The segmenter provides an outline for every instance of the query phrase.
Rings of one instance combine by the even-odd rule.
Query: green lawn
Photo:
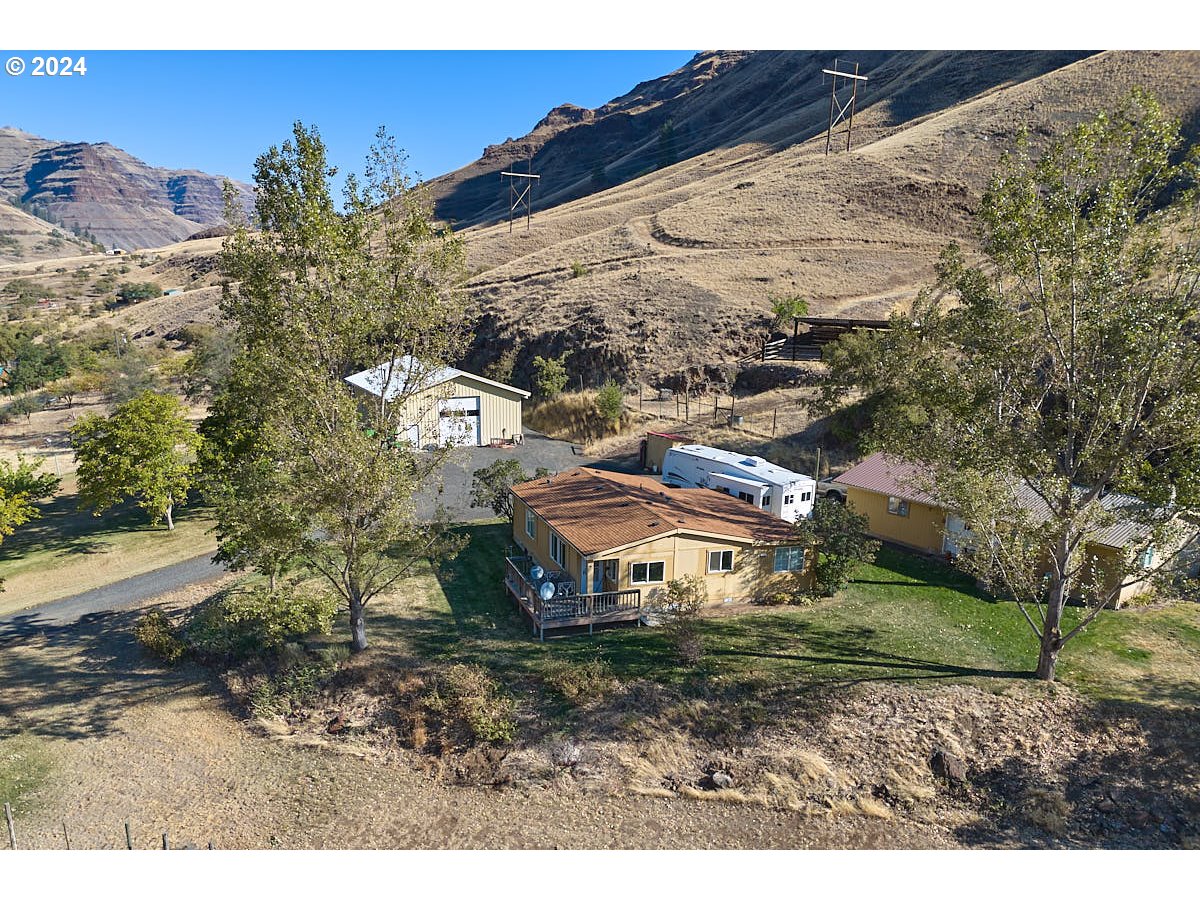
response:
[[[1034,638],[1016,605],[986,599],[960,573],[939,564],[884,547],[874,564],[863,566],[852,584],[837,597],[805,607],[760,608],[743,614],[713,617],[702,623],[707,656],[699,671],[677,665],[660,629],[625,628],[556,637],[539,644],[502,589],[503,556],[508,539],[507,526],[481,523],[466,527],[471,546],[437,578],[428,572],[408,580],[393,600],[381,600],[369,612],[369,635],[419,659],[478,662],[511,679],[542,675],[548,663],[564,659],[582,662],[600,655],[620,678],[647,678],[667,684],[713,683],[753,690],[788,690],[866,680],[933,682],[964,680],[995,688],[1029,676],[1037,661]],[[1105,612],[1060,657],[1059,680],[1098,698],[1194,703],[1200,699],[1200,604],[1182,603],[1173,606]],[[1068,609],[1067,623],[1077,622],[1079,611]]]
[[[0,596],[0,614],[58,599],[214,551],[216,538],[208,532],[213,522],[205,509],[183,508],[177,511],[175,531],[169,532],[164,525],[150,526],[146,513],[129,503],[110,510],[98,517],[78,508],[78,497],[73,491],[73,478],[68,478],[59,494],[41,506],[42,516],[22,526],[0,545],[0,578],[4,589]]]

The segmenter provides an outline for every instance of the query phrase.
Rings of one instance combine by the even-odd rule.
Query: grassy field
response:
[[[508,529],[500,524],[469,525],[471,544],[443,573],[416,575],[369,611],[369,635],[375,642],[422,659],[483,664],[510,682],[543,675],[564,660],[581,663],[600,657],[619,679],[646,678],[663,683],[775,692],[874,680],[917,682],[967,681],[998,690],[1015,679],[1028,679],[1036,663],[1036,644],[1017,607],[985,598],[961,574],[939,564],[884,548],[873,565],[862,566],[855,581],[835,598],[804,607],[756,608],[711,617],[702,624],[706,657],[699,669],[678,666],[661,630],[646,628],[612,629],[594,635],[563,635],[539,645],[502,590],[502,563]],[[1106,612],[1062,653],[1059,680],[1097,699],[1123,699],[1180,704],[1200,702],[1200,604],[1184,603],[1162,607]],[[1078,611],[1067,610],[1067,623],[1077,621]]]
[[[214,551],[216,538],[207,532],[213,522],[202,509],[184,508],[177,511],[175,531],[169,532],[164,525],[151,526],[145,513],[129,503],[110,510],[98,517],[78,508],[78,495],[66,489],[42,506],[42,517],[27,524],[0,545],[1,614],[52,601]],[[73,476],[64,480],[64,488],[73,488]]]

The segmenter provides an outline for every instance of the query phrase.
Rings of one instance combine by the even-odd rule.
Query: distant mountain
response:
[[[1078,51],[1045,52],[927,53],[915,51],[710,51],[697,54],[684,67],[640,85],[593,111],[566,103],[550,111],[526,136],[486,147],[478,161],[430,182],[439,215],[461,227],[500,220],[508,215],[508,190],[499,173],[509,167],[542,175],[534,193],[534,208],[547,208],[610,188],[708,151],[751,143],[777,147],[799,143],[825,131],[829,110],[828,78],[821,72],[839,56],[855,60],[872,78],[860,90],[858,106],[887,104],[886,125],[900,125],[998,87],[1024,81],[1062,67],[1089,55]]]
[[[24,212],[58,226],[62,233],[92,238],[107,247],[134,249],[170,244],[224,221],[222,192],[223,178],[192,170],[174,170],[152,167],[109,143],[64,143],[51,141],[13,128],[0,128],[0,200],[19,207]],[[248,206],[252,197],[252,187],[237,183]],[[62,255],[76,251],[43,252],[43,255]],[[4,233],[6,217],[0,220],[0,235]]]

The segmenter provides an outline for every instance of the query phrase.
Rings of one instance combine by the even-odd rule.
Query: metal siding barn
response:
[[[377,398],[386,393],[388,398],[401,403],[397,438],[423,448],[449,443],[460,446],[485,446],[493,442],[511,442],[520,440],[523,433],[523,401],[530,396],[529,392],[451,367],[421,371],[411,360],[404,358],[389,368],[387,363],[351,376],[346,379],[358,392]]]

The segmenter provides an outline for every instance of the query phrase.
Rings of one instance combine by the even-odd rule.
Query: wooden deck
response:
[[[587,625],[590,634],[596,624],[631,622],[640,625],[642,620],[641,590],[631,590],[584,594],[575,593],[573,581],[563,584],[564,591],[549,600],[544,600],[529,576],[532,560],[528,557],[507,557],[506,562],[505,586],[509,593],[532,623],[534,634],[543,641],[546,630]]]

